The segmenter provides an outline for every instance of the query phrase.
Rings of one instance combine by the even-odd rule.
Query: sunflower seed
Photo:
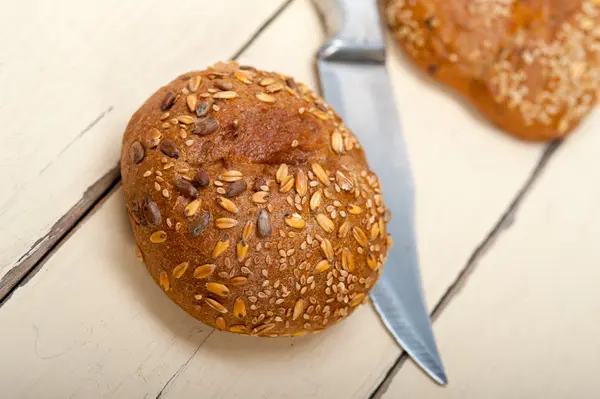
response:
[[[222,297],[226,297],[230,294],[230,290],[224,285],[220,283],[213,282],[209,282],[208,284],[207,282],[207,290],[212,293],[218,296]]]
[[[200,217],[196,223],[190,226],[190,233],[192,237],[196,237],[200,235],[207,227],[211,219],[211,215],[209,211],[205,211]]]
[[[272,233],[272,228],[269,214],[263,209],[258,212],[257,223],[257,235],[262,238],[270,237]]]
[[[166,291],[168,291],[170,288],[170,284],[168,276],[166,272],[165,271],[161,271],[159,275],[159,283],[162,288]]]
[[[280,91],[284,88],[284,85],[281,83],[273,83],[275,84],[268,85],[266,88],[267,93],[274,93]]]
[[[217,80],[213,82],[217,88],[223,91],[228,91],[232,90],[233,86],[231,82],[229,82],[221,80]]]
[[[219,302],[211,298],[206,298],[205,301],[209,306],[218,312],[224,314],[228,312],[226,308]]]
[[[132,163],[136,164],[140,163],[143,159],[145,155],[145,151],[144,148],[140,142],[136,141],[131,145],[130,150],[130,158],[132,162]]]
[[[174,104],[176,100],[176,94],[170,91],[165,94],[165,96],[161,102],[160,109],[161,111],[165,111],[171,108]]]
[[[165,242],[167,238],[167,234],[165,231],[161,230],[153,233],[150,237],[150,241],[154,243],[161,243]]]
[[[208,113],[210,109],[211,106],[212,105],[207,102],[201,102],[196,106],[195,110],[198,117],[205,117]]]
[[[195,128],[192,131],[193,134],[204,135],[208,135],[213,133],[217,131],[219,127],[218,121],[214,118],[210,116],[206,116],[197,120]]]
[[[208,186],[210,182],[210,180],[209,176],[207,172],[203,170],[199,170],[195,175],[192,180],[192,184],[196,187],[201,188]]]
[[[208,277],[213,273],[216,268],[216,264],[205,264],[200,266],[199,266],[194,270],[193,274],[194,278],[199,279],[203,279]]]
[[[198,197],[199,196],[199,192],[193,184],[183,179],[179,179],[175,181],[174,185],[177,191],[181,194],[189,198],[193,198],[194,199]]]
[[[285,81],[286,85],[295,92],[297,93],[298,92],[298,88],[293,78],[286,78]]]
[[[239,180],[234,182],[233,182],[227,187],[226,192],[225,194],[227,198],[229,198],[237,196],[241,194],[245,191],[247,187],[247,183],[243,180]]]
[[[165,139],[160,142],[159,148],[161,152],[168,156],[172,158],[178,158],[179,154],[179,151],[174,141],[170,139]]]
[[[172,272],[172,275],[177,279],[181,278],[188,268],[189,266],[189,262],[183,262],[175,267]]]

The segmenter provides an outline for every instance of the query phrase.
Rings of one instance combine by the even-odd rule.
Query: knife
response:
[[[383,197],[394,218],[388,223],[388,232],[393,236],[394,244],[389,251],[386,265],[376,285],[370,295],[372,303],[387,329],[398,343],[424,371],[442,386],[448,382],[434,337],[422,290],[414,229],[414,188],[405,146],[390,83],[385,64],[386,56],[380,18],[376,0],[314,0],[327,32],[331,37],[320,49],[317,55],[317,66],[322,93],[325,99],[341,116],[347,125],[357,136],[366,154],[371,168],[379,176],[383,189]]]

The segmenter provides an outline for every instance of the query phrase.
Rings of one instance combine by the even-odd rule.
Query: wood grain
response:
[[[0,16],[0,35],[18,39],[4,41],[0,46],[0,120],[4,145],[0,147],[0,175],[4,183],[0,195],[0,228],[4,239],[0,241],[0,298],[47,252],[98,198],[95,194],[105,192],[115,180],[109,179],[118,161],[122,132],[131,114],[153,90],[184,71],[202,68],[220,59],[228,59],[242,48],[252,36],[286,1],[282,0],[262,0],[258,2],[235,0],[216,2],[209,0],[183,0],[172,6],[153,0],[140,7],[137,2],[109,0],[90,5],[71,0],[40,2],[25,0],[4,9]],[[22,23],[26,19],[28,27],[23,30]]]
[[[450,382],[446,388],[437,388],[410,363],[406,363],[382,398],[414,397],[435,398],[570,398],[597,398],[600,394],[600,381],[595,377],[600,365],[600,326],[595,317],[600,309],[598,292],[600,248],[597,243],[600,232],[600,186],[594,183],[600,179],[597,154],[600,142],[596,127],[600,124],[600,112],[595,111],[579,130],[561,146],[520,209],[514,216],[514,221],[487,254],[481,258],[475,273],[434,324],[435,331],[442,347]]]

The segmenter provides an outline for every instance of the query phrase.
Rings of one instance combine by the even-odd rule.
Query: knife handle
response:
[[[326,31],[330,38],[320,50],[318,55],[320,59],[327,60],[380,63],[385,62],[385,44],[381,29],[381,21],[378,9],[377,0],[313,0],[320,15]]]

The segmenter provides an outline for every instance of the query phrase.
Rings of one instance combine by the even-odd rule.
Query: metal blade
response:
[[[376,310],[395,339],[413,359],[420,366],[439,384],[447,384],[447,379],[431,327],[431,323],[423,297],[414,231],[414,189],[405,146],[389,80],[384,64],[375,62],[355,63],[348,61],[319,59],[318,64],[321,86],[325,99],[342,117],[347,125],[357,136],[367,155],[370,167],[379,176],[383,189],[383,197],[394,218],[388,225],[388,230],[395,242],[389,253],[387,262],[379,280],[371,294],[371,298]]]

